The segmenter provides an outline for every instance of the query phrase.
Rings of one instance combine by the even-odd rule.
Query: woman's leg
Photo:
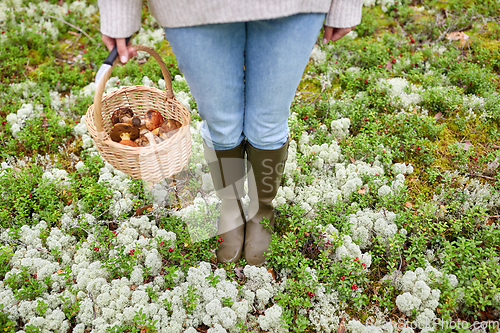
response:
[[[240,259],[243,247],[245,217],[240,200],[244,193],[245,166],[244,162],[245,144],[243,133],[244,101],[244,53],[246,33],[244,23],[233,23],[180,28],[166,28],[165,33],[179,64],[198,106],[198,111],[203,121],[201,131],[204,142],[205,159],[207,160],[217,196],[221,199],[218,233],[223,240],[217,252],[218,262],[235,262]]]
[[[326,14],[310,13],[308,14],[299,14],[279,19],[247,22],[247,33],[245,55],[245,106],[244,133],[250,143],[256,148],[270,150],[280,148],[288,139],[288,128],[287,121],[290,114],[290,107],[310,56],[313,47],[322,26]]]
[[[197,103],[199,114],[203,121],[201,129],[201,135],[209,147],[219,150],[227,150],[236,147],[243,141],[244,94],[245,89],[244,80],[244,60],[246,33],[244,23],[229,23],[227,24],[217,24],[180,28],[165,28],[165,35],[170,44],[178,62],[179,68],[183,74]]]
[[[248,140],[246,150],[249,164],[248,177],[250,203],[246,225],[244,251],[246,260],[249,264],[258,265],[264,262],[270,242],[270,232],[261,221],[268,218],[270,227],[274,228],[274,210],[271,203],[276,195],[281,180],[288,147],[288,121],[290,106],[320,30],[325,16],[324,14],[301,14],[279,19],[251,22],[247,22],[247,38],[245,63],[246,79],[244,132]]]

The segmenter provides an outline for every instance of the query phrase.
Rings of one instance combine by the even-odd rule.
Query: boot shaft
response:
[[[238,199],[244,196],[245,164],[245,143],[244,140],[241,144],[234,148],[229,150],[215,150],[208,147],[204,141],[204,148],[205,158],[208,164],[216,193],[220,199]]]
[[[284,168],[288,154],[288,148],[289,140],[281,148],[274,150],[264,150],[253,147],[250,143],[246,143],[248,179],[249,196],[251,200],[257,200],[262,204],[270,204],[275,197],[279,188],[284,170]]]

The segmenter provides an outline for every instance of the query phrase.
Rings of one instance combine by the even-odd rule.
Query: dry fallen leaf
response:
[[[269,268],[268,271],[272,276],[274,281],[276,281],[276,276],[275,272],[273,268]]]
[[[137,209],[134,216],[138,216],[146,214],[151,211],[153,210],[153,205],[148,205]]]
[[[490,216],[486,218],[485,223],[485,224],[489,226],[493,224],[494,222],[495,224],[496,219],[500,218],[500,215],[493,215],[495,216]]]
[[[386,68],[389,70],[391,70],[393,66],[392,61],[390,60],[388,60],[386,64]]]
[[[465,140],[465,142],[463,143],[458,143],[459,147],[463,149],[463,150],[467,150],[471,147],[473,147],[473,146],[469,140]]]
[[[481,316],[481,320],[484,321],[490,320],[494,320],[497,318],[494,315],[489,312],[484,311],[480,310],[479,311]]]
[[[467,39],[470,37],[463,32],[457,31],[446,34],[446,38],[449,40],[460,40]]]
[[[345,333],[345,319],[343,315],[340,325],[339,323],[339,326],[337,332],[338,333]]]
[[[500,149],[500,145],[493,144],[492,147],[494,149]]]
[[[130,288],[131,290],[135,290],[137,287],[137,285],[131,285]]]
[[[483,173],[484,175],[489,176],[493,176],[496,172],[497,169],[500,165],[499,160],[497,157],[495,160],[487,164],[486,168]]]
[[[66,272],[63,270],[57,270],[58,275],[59,274],[64,273]]]
[[[488,217],[485,223],[488,227],[489,226],[491,225],[495,222],[495,218],[491,217]]]
[[[413,206],[411,202],[406,202],[405,205],[406,207],[411,209]]]
[[[439,120],[439,119],[443,118],[443,114],[440,112],[438,112],[435,116],[435,120]]]
[[[460,41],[460,45],[463,47],[465,46],[468,41],[470,37],[466,34],[464,32],[456,31],[457,32],[452,32],[448,34],[447,34],[446,38],[449,40],[454,41]]]
[[[355,161],[354,157],[349,157],[352,163],[355,163]]]
[[[365,188],[363,185],[359,190],[358,188],[358,192],[360,195],[364,195],[366,192]]]

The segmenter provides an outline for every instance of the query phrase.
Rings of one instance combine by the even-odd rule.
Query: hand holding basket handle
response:
[[[114,46],[103,63],[99,69],[95,77],[95,84],[97,85],[100,80],[106,71],[110,69],[112,67],[113,63],[118,56],[118,46],[116,42]],[[129,37],[125,39],[125,44],[129,44],[127,43],[129,42],[131,37]]]
[[[136,50],[148,52],[158,63],[162,72],[165,83],[165,92],[154,87],[140,86],[130,86],[124,87],[103,96],[106,83],[109,79],[113,68],[119,61],[116,55],[112,65],[106,69],[98,81],[94,98],[94,104],[90,106],[86,114],[85,121],[88,129],[102,157],[114,167],[136,179],[157,182],[164,178],[168,178],[179,172],[187,165],[191,152],[191,140],[189,127],[190,119],[190,113],[182,104],[175,99],[172,88],[171,76],[165,64],[158,53],[152,48],[142,45],[132,45]],[[154,143],[147,147],[131,147],[120,144],[111,140],[109,134],[112,127],[111,116],[119,108],[129,108],[138,116],[143,118],[149,109],[156,109],[161,113],[164,119],[174,119],[182,124],[175,134],[166,140],[158,144]]]

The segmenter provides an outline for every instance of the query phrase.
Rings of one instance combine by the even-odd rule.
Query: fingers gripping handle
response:
[[[102,101],[102,97],[104,92],[105,85],[109,78],[114,67],[119,61],[117,57],[118,54],[117,51],[111,67],[105,72],[103,76],[99,81],[97,85],[96,90],[94,97],[94,122],[97,132],[103,132],[103,122],[101,110]],[[171,75],[161,57],[154,49],[147,46],[141,45],[131,45],[138,51],[144,51],[149,53],[158,63],[162,72],[164,78],[165,84],[165,90],[167,99],[171,99],[175,97],[172,88]],[[106,59],[110,58],[111,54]]]

